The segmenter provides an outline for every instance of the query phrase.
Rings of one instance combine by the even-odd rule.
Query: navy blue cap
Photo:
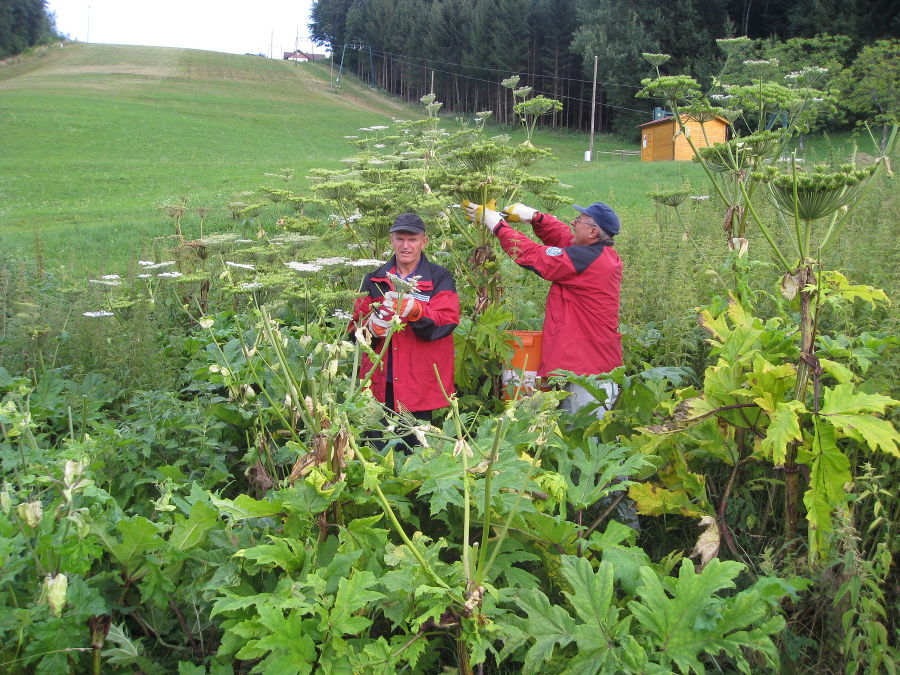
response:
[[[620,222],[619,218],[613,209],[604,203],[597,202],[588,207],[573,206],[576,210],[591,217],[598,227],[611,236],[618,234],[620,230]]]
[[[421,218],[415,213],[405,213],[400,215],[395,219],[394,223],[390,229],[390,233],[396,232],[425,233],[425,224]]]

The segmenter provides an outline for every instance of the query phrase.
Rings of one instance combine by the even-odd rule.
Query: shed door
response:
[[[649,130],[645,129],[642,134],[641,157],[643,161],[653,161],[653,138],[654,134]]]

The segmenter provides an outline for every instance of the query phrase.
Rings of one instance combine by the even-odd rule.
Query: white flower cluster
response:
[[[182,272],[175,271],[171,272],[166,272],[156,275],[160,278],[175,278],[183,276]]]
[[[359,259],[357,260],[350,260],[345,263],[347,266],[354,267],[371,267],[383,265],[385,261],[376,259]]]
[[[250,264],[246,264],[238,263],[230,261],[226,261],[226,265],[230,267],[235,268],[253,271],[256,269],[254,265]]]
[[[146,270],[156,269],[170,266],[176,264],[176,261],[167,261],[156,263],[152,261],[139,261],[138,264]]]
[[[349,320],[353,317],[350,312],[341,309],[337,309],[332,313],[332,317],[343,320]]]
[[[302,272],[316,272],[321,271],[322,267],[312,264],[308,263],[298,262],[291,261],[291,262],[284,263],[287,267],[295,271]]]
[[[107,279],[90,279],[89,283],[100,285],[111,286],[119,286],[123,283],[118,280]]]
[[[314,265],[321,266],[331,266],[344,264],[348,259],[344,257],[328,257],[324,258],[318,258],[309,262]]]
[[[689,198],[697,202],[709,200],[711,196],[707,195],[694,195]]]
[[[106,317],[115,315],[112,312],[104,310],[94,311],[83,312],[83,316],[91,318]]]

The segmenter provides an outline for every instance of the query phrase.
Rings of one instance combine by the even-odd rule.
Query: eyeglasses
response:
[[[582,224],[591,227],[598,227],[595,222],[591,219],[587,219],[579,217],[572,222],[573,225]]]

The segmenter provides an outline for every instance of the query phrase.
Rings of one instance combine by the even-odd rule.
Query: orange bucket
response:
[[[527,396],[532,394],[536,388],[537,372],[541,359],[542,331],[508,331],[514,339],[507,342],[513,347],[514,351],[511,359],[502,372],[503,400],[510,400],[519,396]]]

